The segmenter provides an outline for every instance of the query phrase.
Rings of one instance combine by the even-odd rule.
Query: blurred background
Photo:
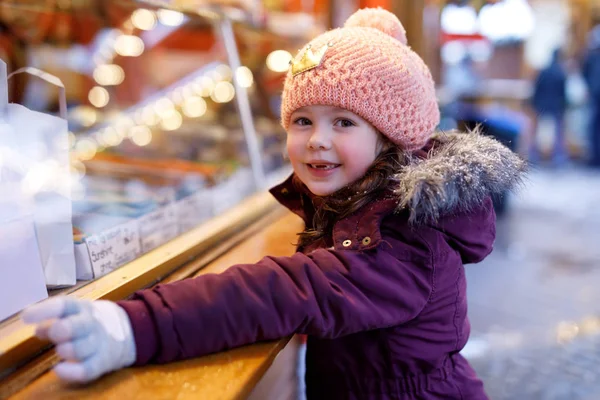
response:
[[[271,175],[290,170],[283,155],[284,133],[278,123],[279,97],[290,57],[315,34],[341,25],[358,7],[383,7],[397,14],[406,28],[410,47],[423,57],[435,78],[442,117],[441,130],[480,128],[484,134],[494,136],[530,162],[530,175],[518,192],[494,200],[499,220],[495,252],[481,265],[468,266],[472,336],[464,352],[483,379],[492,399],[600,399],[600,230],[600,0],[198,0],[150,1],[118,0],[0,1],[0,56],[11,72],[30,65],[60,77],[65,87],[69,128],[68,150],[71,158],[74,241],[208,188],[221,188],[202,201],[211,203],[206,214],[181,222],[171,233],[142,248],[142,253],[236,204],[254,190],[263,190]],[[20,75],[9,81],[9,99],[35,110],[56,114],[60,103],[57,89]],[[33,178],[34,189],[51,181],[50,174]],[[214,20],[215,12],[233,22],[230,30]],[[94,279],[93,275],[79,281],[79,285]]]

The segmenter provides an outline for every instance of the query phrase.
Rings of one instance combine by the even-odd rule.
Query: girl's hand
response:
[[[134,338],[130,322],[126,312],[115,303],[108,301],[92,301],[81,300],[67,296],[52,298],[28,308],[22,314],[22,318],[26,323],[37,324],[36,335],[41,339],[49,340],[56,345],[56,352],[64,361],[58,364],[54,369],[57,375],[65,381],[82,383],[94,380],[104,374],[134,364],[136,357],[136,351]]]

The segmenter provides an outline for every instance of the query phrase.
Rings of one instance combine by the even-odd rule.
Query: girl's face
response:
[[[366,172],[382,149],[384,141],[379,132],[371,124],[352,112],[337,107],[320,105],[313,105],[297,109],[291,116],[291,121],[287,134],[287,151],[294,170],[297,175],[313,194],[320,196],[326,196],[361,178]]]

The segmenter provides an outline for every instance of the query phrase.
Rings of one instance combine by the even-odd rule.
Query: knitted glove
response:
[[[126,367],[134,363],[136,359],[136,351],[134,338],[130,322],[127,313],[118,305],[109,301],[92,301],[81,300],[67,296],[59,296],[30,307],[23,312],[22,319],[27,323],[37,324],[36,334],[39,338],[49,340],[56,345],[56,352],[64,361],[58,364],[54,369],[57,375],[65,381],[82,383],[91,381],[111,371]]]

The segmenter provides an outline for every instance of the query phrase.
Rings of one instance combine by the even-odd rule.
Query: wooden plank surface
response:
[[[275,357],[288,342],[289,338],[273,342],[256,344],[191,360],[168,364],[125,369],[104,377],[93,383],[82,386],[68,385],[60,381],[53,372],[46,373],[9,399],[11,400],[100,399],[106,400],[163,399],[245,399],[269,367]],[[294,250],[292,243],[297,240],[296,233],[302,230],[304,223],[296,216],[287,211],[283,216],[201,270],[197,275],[222,272],[233,264],[255,262],[267,255],[277,256],[292,255]]]

